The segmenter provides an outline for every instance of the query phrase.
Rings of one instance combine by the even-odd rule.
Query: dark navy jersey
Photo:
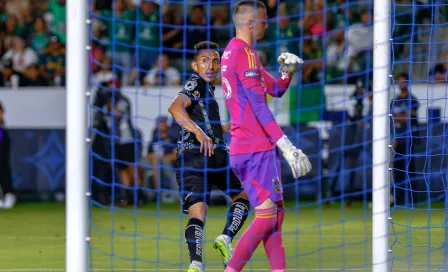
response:
[[[212,139],[215,145],[215,149],[223,149],[227,150],[223,135],[219,110],[219,106],[214,96],[215,87],[201,78],[198,74],[194,73],[185,83],[180,93],[189,97],[191,101],[191,104],[186,110],[191,119]],[[184,129],[182,129],[179,136],[178,142],[179,152],[185,151],[188,152],[199,152],[200,143],[196,139],[195,135]]]

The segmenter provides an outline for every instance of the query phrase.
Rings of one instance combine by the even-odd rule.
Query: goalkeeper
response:
[[[232,254],[231,242],[242,226],[247,218],[250,206],[240,181],[229,167],[228,149],[224,141],[218,104],[214,96],[215,88],[213,84],[220,70],[220,57],[217,44],[206,41],[195,44],[195,55],[191,64],[195,73],[187,80],[182,90],[176,97],[168,110],[175,120],[182,128],[179,138],[177,156],[177,177],[181,197],[183,213],[188,213],[190,218],[185,229],[185,237],[191,263],[188,272],[204,272],[202,262],[202,236],[212,185],[216,186],[229,195],[233,202],[228,212],[226,224],[222,235],[216,238],[213,247],[221,255],[225,267]]]
[[[291,168],[295,178],[303,176],[311,170],[311,165],[306,155],[294,146],[283,132],[268,107],[266,99],[266,92],[272,96],[282,96],[288,88],[291,78],[302,60],[292,53],[282,53],[279,58],[281,77],[276,80],[262,67],[256,52],[252,47],[258,40],[262,39],[268,26],[266,7],[261,1],[239,1],[235,6],[233,13],[233,20],[236,27],[236,37],[231,40],[223,53],[222,62],[222,86],[230,116],[231,125],[230,164],[236,175],[241,179],[250,203],[254,207],[255,219],[239,240],[232,257],[226,268],[227,272],[241,271],[259,244],[263,239],[265,251],[270,262],[271,270],[276,272],[285,271],[286,264],[284,247],[282,243],[281,230],[284,215],[282,185],[280,179],[280,162],[277,147],[282,153]]]

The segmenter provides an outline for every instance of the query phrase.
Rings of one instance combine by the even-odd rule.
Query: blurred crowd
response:
[[[192,0],[185,4],[172,4],[166,0],[160,7],[160,0],[91,0],[92,29],[91,33],[92,49],[90,57],[92,84],[101,84],[110,73],[120,74],[123,86],[138,84],[148,86],[179,85],[183,78],[191,71],[190,62],[192,46],[201,40],[214,40],[223,48],[234,33],[230,18],[231,10],[229,6],[211,1]],[[285,51],[291,51],[301,56],[305,61],[300,79],[303,84],[310,84],[324,81],[328,84],[337,83],[355,83],[360,76],[369,74],[373,63],[372,54],[373,35],[372,20],[373,1],[319,0],[263,0],[268,8],[269,28],[264,39],[258,43],[257,48],[263,64],[274,69],[277,55]],[[45,86],[64,86],[65,82],[66,0],[0,0],[0,54],[1,66],[0,87]],[[409,19],[410,11],[405,10],[396,16],[394,34],[400,41],[394,46],[395,54],[406,50],[403,42],[412,39]],[[430,9],[423,6],[424,1],[414,1],[417,8],[416,23],[424,24],[435,17]],[[437,79],[446,78],[446,63],[444,59],[433,65],[429,75]],[[447,9],[442,4],[437,12],[446,19]],[[396,13],[402,5],[406,7],[407,0],[398,0]]]

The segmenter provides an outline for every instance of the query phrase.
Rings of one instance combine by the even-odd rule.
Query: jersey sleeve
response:
[[[186,81],[180,93],[185,95],[190,98],[192,104],[198,101],[201,96],[203,96],[203,87],[198,79],[193,77]]]
[[[265,92],[262,86],[261,75],[261,68],[256,68],[254,55],[249,48],[244,48],[244,50],[239,50],[235,60],[238,60],[238,65],[234,65],[236,74],[242,84],[242,88],[251,106],[255,116],[257,118],[266,134],[270,137],[272,141],[277,142],[284,134],[274,117],[272,113],[268,107],[265,95]]]
[[[287,90],[291,81],[291,78],[289,74],[282,74],[280,78],[276,79],[267,71],[262,67],[261,68],[261,74],[265,80],[267,93],[274,97],[282,97],[285,93]]]

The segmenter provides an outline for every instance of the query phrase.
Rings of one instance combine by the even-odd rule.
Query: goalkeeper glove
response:
[[[276,144],[278,148],[282,151],[284,157],[290,166],[293,173],[294,179],[305,175],[311,171],[312,167],[310,162],[307,156],[301,150],[296,148],[290,141],[286,135],[284,135],[278,140]]]
[[[295,73],[299,68],[299,64],[303,64],[303,60],[294,54],[290,53],[286,52],[288,53],[282,53],[278,58],[278,62],[280,65],[280,72]]]

